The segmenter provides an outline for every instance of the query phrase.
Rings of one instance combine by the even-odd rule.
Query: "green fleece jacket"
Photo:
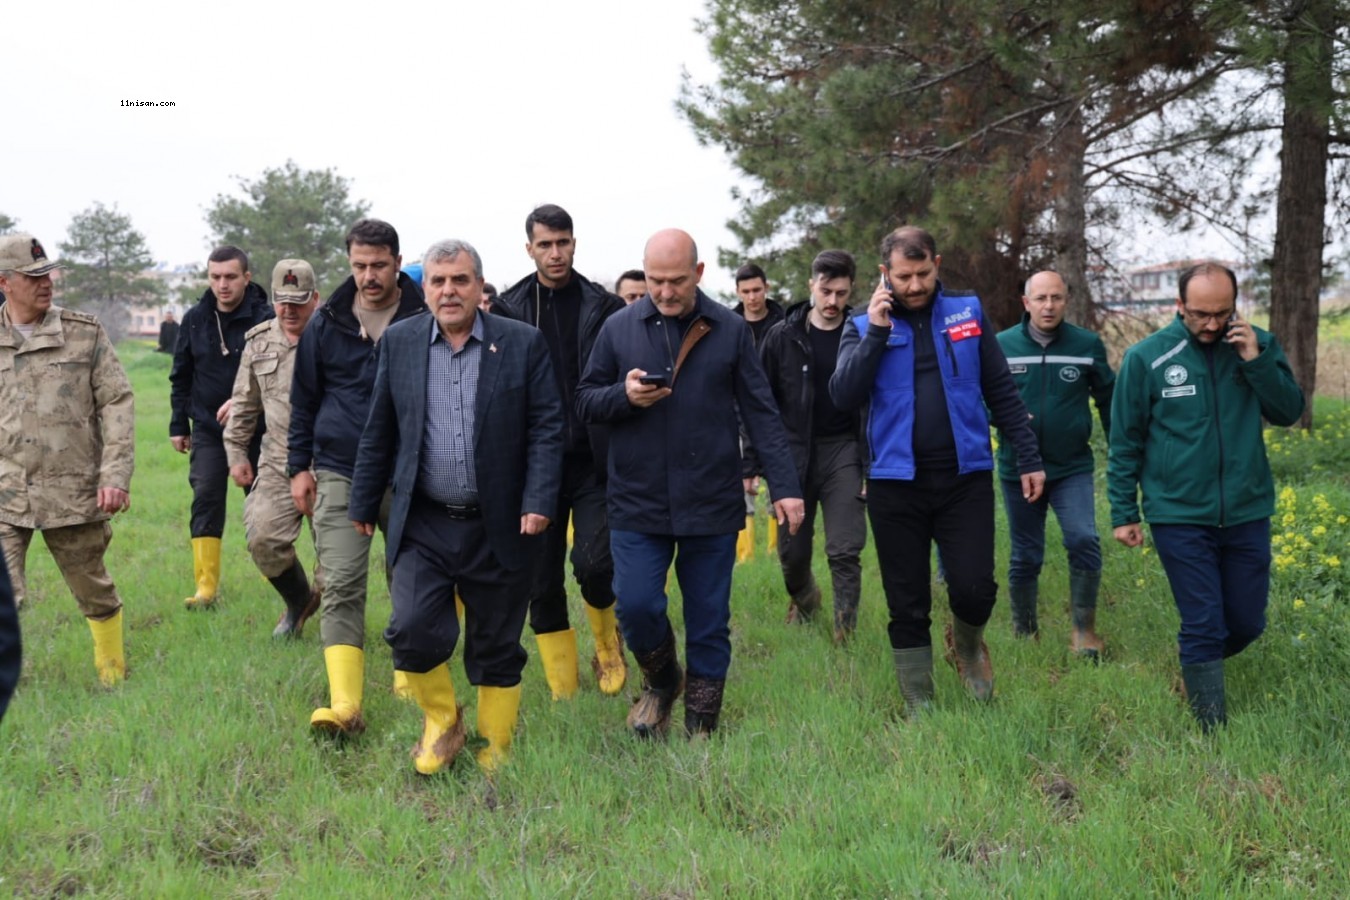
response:
[[[1273,515],[1275,492],[1262,434],[1262,417],[1281,427],[1297,422],[1305,400],[1275,336],[1254,326],[1260,352],[1254,360],[1242,361],[1234,347],[1223,342],[1206,346],[1195,339],[1179,316],[1169,325],[1130,348],[1123,358],[1112,405],[1108,489],[1113,527],[1141,522],[1137,493],[1142,493],[1143,518],[1153,524],[1185,524],[1230,527]]]
[[[1091,447],[1092,418],[1089,399],[1095,403],[1105,434],[1110,432],[1110,406],[1115,376],[1107,362],[1105,346],[1099,336],[1091,331],[1062,321],[1049,345],[1044,347],[1035,341],[1028,328],[1029,315],[1024,314],[1022,322],[997,335],[1028,413],[1039,446],[1048,481],[1092,471],[1094,463]],[[1001,440],[998,455],[999,477],[1006,481],[1018,481],[1020,474],[1013,446]]]

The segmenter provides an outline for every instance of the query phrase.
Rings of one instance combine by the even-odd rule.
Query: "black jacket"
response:
[[[785,309],[778,301],[771,299],[766,299],[766,315],[767,325],[763,336],[767,336],[767,330],[783,320],[785,316]],[[744,318],[744,303],[739,303],[732,309],[736,314]],[[752,337],[754,333],[752,329]]]
[[[210,432],[219,438],[223,430],[216,420],[216,412],[231,396],[247,332],[261,322],[274,318],[274,312],[265,290],[256,283],[250,282],[241,303],[229,313],[218,313],[214,293],[208,288],[196,304],[185,313],[179,328],[170,375],[171,389],[171,411],[170,436],[190,435],[194,430]],[[222,351],[222,334],[227,352]]]
[[[811,305],[808,300],[788,307],[783,321],[771,327],[759,347],[760,358],[774,398],[782,415],[793,459],[799,477],[804,485],[810,459],[814,426],[813,418],[816,396],[811,342],[807,329]],[[861,409],[851,411],[854,435],[866,448],[866,405]],[[754,475],[762,474],[762,465],[747,444],[747,455],[751,458]],[[849,322],[845,321],[839,327],[846,327]]]
[[[578,283],[582,296],[582,306],[578,329],[578,372],[584,372],[590,358],[602,325],[613,314],[625,308],[627,304],[621,298],[589,280],[574,270],[571,275]],[[511,286],[494,301],[491,312],[538,327],[539,305],[536,298],[537,274],[532,273]],[[586,427],[592,453],[602,480],[608,445],[608,429],[603,426],[591,425]],[[576,416],[567,411],[563,447],[576,447],[577,443],[571,431],[577,421]],[[559,373],[567,371],[556,358],[552,363]]]
[[[370,394],[376,377],[376,342],[361,336],[361,326],[353,310],[357,290],[354,278],[349,276],[312,316],[297,346],[291,393],[291,416],[286,466],[291,469],[318,468],[351,478],[361,435],[367,419]],[[428,313],[420,286],[402,272],[397,283],[402,293],[393,322]]]

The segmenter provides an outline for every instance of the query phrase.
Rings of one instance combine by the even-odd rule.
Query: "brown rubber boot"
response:
[[[993,669],[987,646],[983,640],[984,626],[973,626],[953,617],[953,621],[947,625],[944,635],[947,661],[954,665],[960,678],[975,699],[982,701],[990,700],[993,693]]]

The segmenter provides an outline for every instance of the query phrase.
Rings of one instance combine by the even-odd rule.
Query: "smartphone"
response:
[[[646,374],[639,377],[639,382],[644,385],[660,387],[668,387],[668,379],[666,375],[658,373],[652,374]]]

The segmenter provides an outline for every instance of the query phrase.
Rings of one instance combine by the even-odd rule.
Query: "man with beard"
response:
[[[836,368],[839,343],[856,274],[854,257],[842,250],[826,250],[814,259],[809,287],[811,300],[788,308],[784,321],[771,327],[760,346],[761,361],[788,433],[790,448],[804,492],[805,517],[795,537],[779,524],[778,555],[789,597],[788,623],[809,622],[821,605],[821,592],[811,571],[814,525],[818,506],[823,514],[827,557],[833,588],[834,642],[845,642],[855,629],[861,588],[860,554],[866,542],[862,415],[858,410],[841,411],[829,396],[828,383]]]
[[[351,274],[312,316],[297,346],[291,393],[291,414],[286,471],[293,500],[302,514],[311,517],[319,563],[324,573],[320,627],[330,691],[331,705],[314,710],[310,727],[330,733],[351,734],[365,729],[361,711],[365,671],[364,634],[371,536],[354,531],[347,514],[357,448],[367,419],[370,394],[374,382],[378,342],[392,322],[427,314],[420,287],[400,271],[399,234],[390,224],[379,219],[363,219],[354,224],[345,238]],[[383,531],[388,504],[387,498],[376,520]]]

